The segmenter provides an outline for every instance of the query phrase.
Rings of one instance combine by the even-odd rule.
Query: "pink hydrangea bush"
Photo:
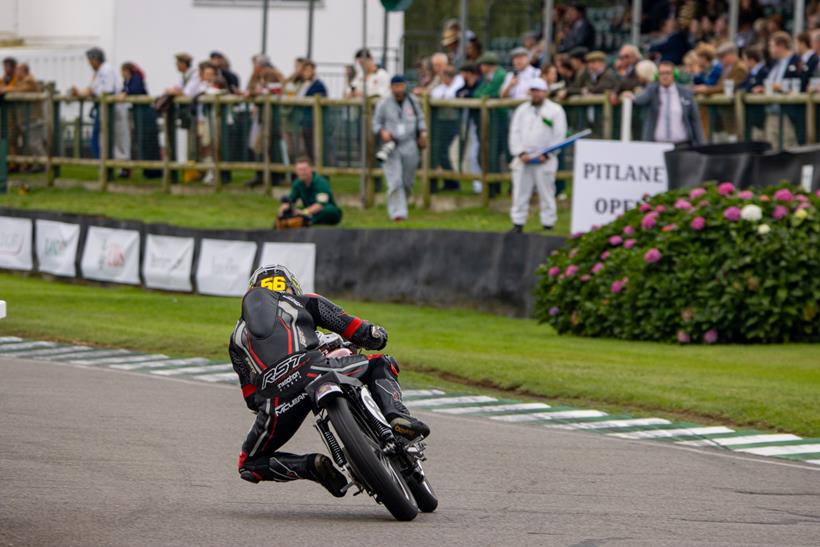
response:
[[[567,242],[571,244],[550,257],[539,272],[536,307],[537,318],[552,325],[560,333],[687,344],[762,343],[793,341],[820,342],[820,191],[808,193],[800,189],[783,185],[764,189],[739,189],[729,182],[645,197],[642,203],[609,224]],[[759,216],[741,213],[748,205],[760,208]]]

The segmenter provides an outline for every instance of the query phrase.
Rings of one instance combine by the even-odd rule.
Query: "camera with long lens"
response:
[[[375,156],[379,161],[384,162],[388,159],[389,155],[395,150],[396,146],[396,142],[391,140],[384,143],[379,149],[376,153]]]

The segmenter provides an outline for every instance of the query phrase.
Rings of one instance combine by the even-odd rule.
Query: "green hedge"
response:
[[[736,190],[730,182],[646,197],[641,205],[607,225],[573,237],[563,249],[556,251],[539,270],[536,316],[555,327],[558,332],[587,336],[686,343],[820,341],[820,190],[815,195],[784,186],[768,188],[761,192]]]

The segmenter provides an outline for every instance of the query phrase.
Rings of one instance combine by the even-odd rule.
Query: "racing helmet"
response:
[[[284,266],[278,265],[265,265],[260,267],[250,276],[248,288],[260,287],[277,292],[290,292],[295,295],[302,295],[303,293],[301,286],[293,273]]]

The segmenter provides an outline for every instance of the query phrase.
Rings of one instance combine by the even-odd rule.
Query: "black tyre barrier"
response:
[[[316,245],[315,290],[328,295],[375,301],[410,303],[443,307],[461,306],[521,317],[533,315],[536,268],[545,262],[550,252],[564,244],[565,238],[532,234],[495,233],[442,230],[399,230],[331,229],[321,228],[283,231],[263,230],[218,230],[183,228],[164,224],[147,224],[137,221],[47,211],[0,208],[0,216],[48,220],[77,224],[81,227],[76,259],[77,271],[82,276],[80,264],[88,229],[92,226],[136,230],[141,236],[140,265],[144,259],[145,236],[151,234],[193,238],[195,242],[191,279],[196,293],[196,277],[202,238],[259,242],[255,263],[259,261],[263,242],[312,243]],[[37,271],[37,260],[35,255],[33,271]]]

